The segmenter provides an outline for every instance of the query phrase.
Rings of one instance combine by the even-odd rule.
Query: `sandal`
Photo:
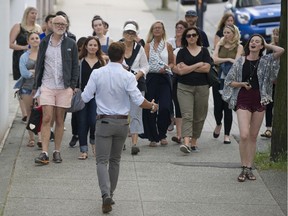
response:
[[[151,141],[149,145],[151,147],[157,147],[157,143],[155,141]]]
[[[180,144],[182,143],[181,140],[180,136],[179,138],[175,136],[174,135],[171,139],[172,141],[177,143]]]
[[[42,149],[42,141],[38,141],[37,144],[38,148],[41,149]]]
[[[94,156],[95,158],[96,156],[96,148],[95,144],[91,144],[91,149]]]
[[[247,167],[246,170],[246,176],[248,180],[256,180],[256,178],[252,171],[252,167]]]
[[[86,152],[82,152],[80,156],[77,158],[80,160],[86,160],[88,158],[88,154]]]
[[[35,145],[35,141],[33,140],[29,140],[28,145],[27,143],[27,147],[34,147]]]
[[[263,137],[270,138],[272,137],[272,131],[267,129],[264,133],[259,136]]]
[[[247,171],[247,167],[245,166],[240,167],[242,168],[242,170],[237,179],[238,179],[239,182],[244,182],[246,180],[247,174],[246,176]]]
[[[168,141],[165,139],[161,139],[160,143],[162,147],[163,146],[164,146],[168,145]]]

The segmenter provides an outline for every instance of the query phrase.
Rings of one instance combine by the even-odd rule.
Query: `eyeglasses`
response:
[[[193,37],[194,38],[198,36],[198,34],[194,33],[192,34],[188,34],[187,33],[186,38],[190,38]]]
[[[152,30],[159,30],[163,28],[159,26],[160,27],[157,26],[152,28],[154,29]]]
[[[177,30],[183,30],[185,28],[183,27],[178,26],[174,28]]]
[[[54,23],[52,24],[58,27],[66,27],[68,25],[65,23]]]

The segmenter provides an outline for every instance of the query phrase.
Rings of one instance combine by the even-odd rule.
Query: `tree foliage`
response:
[[[287,0],[281,0],[281,13],[280,26],[279,43],[281,47],[285,48],[285,53],[281,56],[280,63],[280,69],[277,80],[274,102],[273,129],[273,133],[271,143],[271,158],[273,161],[277,161],[279,156],[284,154],[287,155],[287,50]]]

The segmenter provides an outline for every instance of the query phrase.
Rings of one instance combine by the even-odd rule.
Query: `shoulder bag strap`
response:
[[[141,47],[142,46],[136,43],[136,47],[137,48],[133,49],[131,58],[127,65],[128,65],[131,70],[131,67],[133,64],[139,51]]]

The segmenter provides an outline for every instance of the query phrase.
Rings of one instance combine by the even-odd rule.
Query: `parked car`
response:
[[[181,4],[184,5],[196,4],[194,3],[198,0],[181,0]],[[210,3],[208,2],[212,1],[210,2],[215,2],[215,0],[202,0],[202,1]],[[225,2],[229,0],[217,0],[220,1]]]
[[[235,20],[235,25],[237,25],[240,31],[242,43],[245,44],[251,35],[255,33],[261,34],[267,42],[271,41],[272,30],[275,28],[280,26],[281,6],[281,0],[229,0],[225,7],[225,11],[230,11],[234,14]]]

